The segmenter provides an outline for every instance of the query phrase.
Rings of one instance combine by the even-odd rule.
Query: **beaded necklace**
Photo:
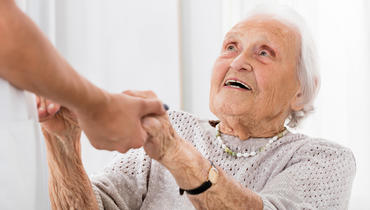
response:
[[[261,152],[262,152],[274,142],[279,139],[286,135],[288,132],[288,130],[286,128],[275,136],[270,139],[267,144],[259,148],[258,150],[250,152],[251,153],[246,152],[244,153],[236,152],[232,151],[229,147],[224,144],[222,139],[221,137],[220,124],[219,122],[216,126],[216,138],[221,147],[224,151],[225,152],[230,155],[237,158],[242,157],[252,157],[256,155]]]

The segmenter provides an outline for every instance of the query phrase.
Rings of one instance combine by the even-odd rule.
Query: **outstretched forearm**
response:
[[[0,77],[8,81],[15,86],[35,93],[74,110],[85,109],[89,106],[100,103],[106,99],[106,93],[78,74],[58,52],[33,22],[18,8],[13,0],[0,0]]]
[[[53,209],[82,209],[91,210],[98,209],[98,205],[89,179],[85,171],[81,160],[80,149],[80,133],[76,133],[71,132],[71,135],[61,136],[52,135],[43,129],[43,132],[46,140],[49,172],[49,191],[51,204]]]
[[[235,180],[227,175],[221,168],[217,167],[219,172],[219,176],[216,184],[212,185],[213,186],[206,191],[197,195],[188,195],[188,197],[195,207],[197,209],[244,209],[259,210],[263,208],[263,204],[261,198],[255,193],[247,188],[244,187]],[[200,186],[203,182],[207,181],[208,174],[210,167],[210,162],[206,159],[191,145],[184,141],[179,148],[174,154],[167,156],[170,158],[164,158],[161,162],[172,174],[181,188],[186,189],[193,189]]]

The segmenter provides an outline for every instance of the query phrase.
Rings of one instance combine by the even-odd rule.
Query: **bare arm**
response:
[[[94,85],[77,73],[64,59],[30,19],[16,6],[14,0],[0,0],[0,78],[7,80],[16,87],[30,91],[49,99],[70,109],[77,114],[81,128],[84,130],[92,145],[97,149],[116,150],[123,153],[132,148],[136,148],[142,146],[146,135],[140,124],[141,117],[151,113],[162,114],[166,111],[162,107],[162,103],[158,100],[147,100],[135,98],[121,94],[110,94]],[[58,109],[45,110],[50,114],[54,114]]]
[[[98,205],[89,179],[85,171],[81,160],[80,149],[80,139],[81,131],[74,116],[67,109],[63,108],[54,117],[44,122],[42,130],[45,137],[47,148],[47,155],[49,171],[49,191],[51,203],[53,209],[86,209],[91,210],[98,209]]]
[[[11,83],[18,88],[27,90],[50,99],[58,103],[71,108],[78,111],[81,107],[87,107],[106,99],[106,93],[82,77],[69,65],[37,27],[15,4],[14,0],[1,0],[0,6],[0,76]]]

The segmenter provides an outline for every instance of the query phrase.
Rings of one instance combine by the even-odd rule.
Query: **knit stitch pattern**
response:
[[[251,158],[235,158],[224,152],[216,140],[216,129],[209,124],[207,120],[202,120],[191,114],[179,111],[170,111],[168,114],[173,127],[182,138],[192,143],[197,150],[205,157],[220,167],[233,179],[258,194],[262,198],[264,209],[347,209],[356,168],[355,161],[353,154],[349,149],[327,140],[311,138],[305,135],[289,133],[269,146],[266,150]],[[95,175],[91,178],[93,187],[100,209],[127,209],[182,210],[195,209],[186,196],[180,196],[178,187],[175,180],[167,169],[145,154],[144,149],[140,149],[132,149],[124,154],[117,154],[111,163],[100,173]],[[242,152],[252,152],[269,142],[269,138],[253,138],[243,141],[236,137],[222,134],[222,138],[225,144],[234,151]]]

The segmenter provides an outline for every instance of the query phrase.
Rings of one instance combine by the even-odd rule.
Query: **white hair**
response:
[[[302,16],[290,7],[281,5],[259,5],[248,13],[247,14],[246,19],[258,16],[266,16],[282,23],[296,30],[300,36],[300,52],[297,64],[297,71],[298,79],[300,83],[303,100],[302,102],[303,108],[298,111],[291,110],[286,120],[287,125],[292,128],[297,127],[303,119],[307,117],[314,109],[313,103],[320,87],[320,78],[318,64],[318,58],[314,41],[312,35],[307,26]]]

